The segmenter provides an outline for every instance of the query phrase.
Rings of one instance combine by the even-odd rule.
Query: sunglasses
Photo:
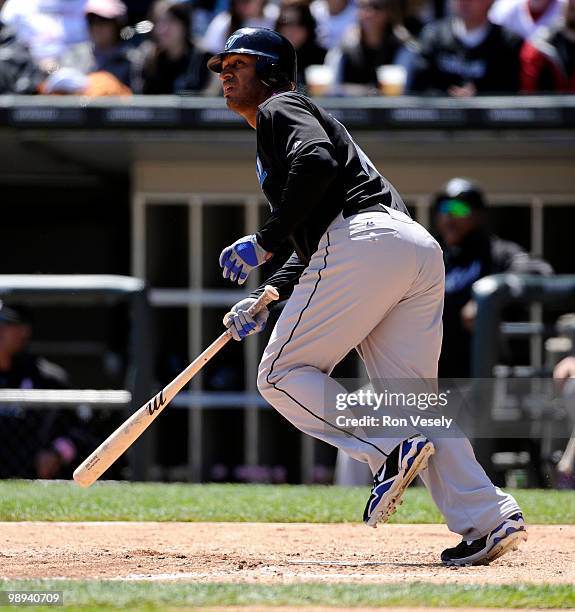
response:
[[[457,218],[465,218],[471,215],[472,209],[470,205],[463,200],[455,199],[444,199],[439,202],[438,207],[438,212],[441,214],[448,214]]]

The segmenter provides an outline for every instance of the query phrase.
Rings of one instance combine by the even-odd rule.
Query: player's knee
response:
[[[261,363],[258,371],[257,386],[260,393],[264,399],[271,403],[271,397],[274,391],[273,384],[269,381],[269,377],[270,369]]]
[[[269,360],[263,360],[260,364],[258,372],[257,385],[259,391],[263,398],[271,404],[273,405],[273,401],[279,392],[275,385],[282,381],[283,376],[280,369],[270,367]]]

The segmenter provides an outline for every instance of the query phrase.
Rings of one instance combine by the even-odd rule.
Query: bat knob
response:
[[[231,311],[227,313],[226,313],[223,318],[223,323],[226,327],[229,320],[234,313]]]

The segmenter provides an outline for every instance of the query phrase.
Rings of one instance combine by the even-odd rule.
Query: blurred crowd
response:
[[[87,0],[0,0],[0,93],[39,94],[114,95],[151,94],[218,95],[220,90],[217,80],[206,68],[207,57],[222,50],[228,34],[245,25],[272,28],[289,38],[298,52],[299,88],[313,95],[369,95],[386,94],[445,95],[463,97],[485,94],[546,93],[575,93],[575,0],[159,0],[153,1]]]

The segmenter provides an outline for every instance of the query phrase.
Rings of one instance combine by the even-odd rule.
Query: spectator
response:
[[[203,47],[212,54],[219,53],[224,47],[226,41],[231,33],[242,27],[261,27],[273,29],[277,19],[279,11],[277,6],[264,0],[230,0],[230,11],[223,11],[216,15],[210,23],[203,39]]]
[[[359,24],[348,32],[341,47],[330,51],[327,62],[334,66],[336,87],[343,83],[364,86],[371,89],[377,89],[378,81],[376,70],[378,66],[388,64],[399,64],[408,69],[415,54],[415,40],[409,50],[407,43],[412,40],[407,30],[395,24],[393,0],[357,0]]]
[[[310,6],[311,11],[317,23],[317,35],[318,43],[324,48],[329,50],[342,44],[345,35],[349,29],[357,23],[357,9],[354,0],[314,0]]]
[[[542,28],[539,34],[529,41],[525,42],[521,51],[521,90],[526,93],[544,92],[549,93],[575,93],[575,0],[568,0],[565,9],[564,22],[552,29]]]
[[[500,26],[489,22],[487,16],[492,0],[453,0],[454,15],[440,20],[425,27],[420,38],[421,49],[416,59],[414,72],[408,80],[412,93],[432,93],[463,97],[491,93],[516,93],[519,88],[519,54],[522,41],[517,35]]]
[[[88,36],[84,13],[84,7],[86,0],[7,0],[0,15],[3,22],[13,27],[18,38],[24,43],[28,45],[34,58],[43,70],[50,72],[56,68],[59,60],[65,51],[74,45],[87,40]]]
[[[311,65],[323,63],[326,55],[326,50],[317,44],[315,36],[316,23],[307,4],[299,1],[282,5],[275,27],[275,30],[287,38],[292,44],[296,50],[298,73],[298,85],[305,85],[305,69]]]
[[[538,28],[542,26],[553,27],[561,20],[566,0],[496,0],[490,10],[489,17],[493,23],[503,26],[519,35],[524,40],[530,39]]]
[[[461,178],[455,178],[450,180],[442,191],[436,196],[434,205],[435,221],[439,235],[439,241],[443,248],[446,272],[444,314],[444,332],[442,349],[439,365],[439,377],[466,378],[470,373],[471,334],[475,316],[475,306],[471,299],[471,287],[475,281],[487,275],[504,272],[552,274],[551,266],[543,261],[529,256],[518,244],[503,240],[491,233],[486,226],[486,199],[480,187],[472,182]]]
[[[0,21],[0,95],[9,93],[22,94],[30,94],[37,93],[38,87],[45,75],[35,63],[27,46],[18,40],[12,28]],[[0,10],[4,1],[0,0]]]
[[[203,90],[211,79],[206,65],[210,54],[195,44],[192,38],[190,15],[188,8],[183,4],[173,0],[158,0],[153,6],[152,12],[154,25],[153,35],[154,43],[148,50],[143,61],[141,91],[145,94],[186,94]]]
[[[49,478],[71,471],[71,462],[77,457],[79,445],[85,451],[86,442],[91,443],[76,419],[67,411],[61,411],[32,409],[24,410],[19,406],[3,403],[0,407],[0,418],[2,422],[0,441],[0,477],[32,477]],[[69,387],[68,375],[60,367],[44,359],[30,354],[28,347],[32,332],[31,316],[28,310],[21,306],[10,306],[0,303],[0,388],[17,389],[64,389]]]
[[[132,86],[134,54],[138,52],[123,41],[120,34],[125,22],[127,11],[125,4],[120,0],[87,0],[85,11],[90,40],[76,45],[66,52],[61,61],[61,66],[76,69],[85,74],[103,71],[111,74],[128,87]]]

